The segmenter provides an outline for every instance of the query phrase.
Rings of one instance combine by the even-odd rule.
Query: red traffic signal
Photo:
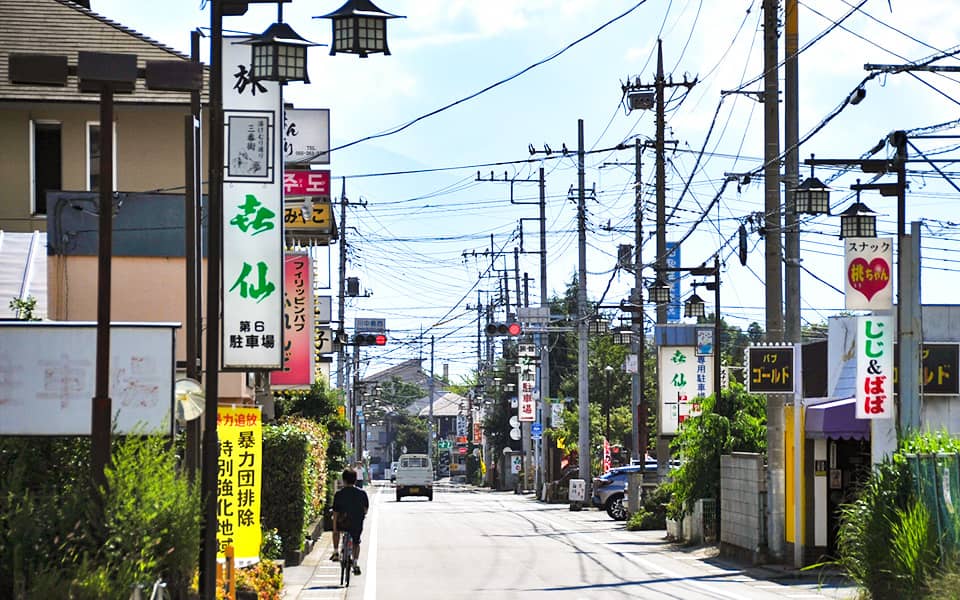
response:
[[[384,346],[387,342],[387,338],[385,334],[358,334],[354,335],[352,344],[358,346],[371,345]]]
[[[491,323],[486,326],[486,332],[488,336],[505,336],[516,337],[522,334],[522,326],[517,322],[510,322],[506,323]]]

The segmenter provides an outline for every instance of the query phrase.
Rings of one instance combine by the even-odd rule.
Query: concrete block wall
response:
[[[734,453],[721,457],[721,518],[720,535],[721,549],[725,548],[732,554],[745,554],[754,562],[758,562],[764,545],[763,534],[764,509],[762,498],[766,491],[766,476],[763,455],[752,453]]]

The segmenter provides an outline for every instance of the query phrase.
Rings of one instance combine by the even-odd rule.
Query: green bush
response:
[[[11,597],[15,589],[32,598],[113,599],[126,600],[134,584],[146,584],[162,577],[174,591],[186,590],[197,564],[200,535],[200,506],[198,489],[176,473],[176,457],[166,436],[129,436],[115,440],[111,463],[105,473],[109,487],[96,495],[89,481],[89,440],[59,438],[2,440],[0,455],[3,471],[0,502],[0,597]]]
[[[264,425],[263,432],[263,485],[261,515],[263,529],[276,529],[282,541],[282,554],[287,557],[293,557],[302,549],[309,527],[321,517],[327,496],[327,453],[329,436],[325,428],[315,421],[292,416],[279,425]]]
[[[656,515],[642,507],[628,519],[626,523],[626,529],[630,531],[660,529],[663,527],[658,527]]]

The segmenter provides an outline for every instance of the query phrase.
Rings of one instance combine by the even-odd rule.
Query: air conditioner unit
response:
[[[655,98],[655,91],[636,91],[628,93],[627,98],[630,110],[649,110],[654,108]]]

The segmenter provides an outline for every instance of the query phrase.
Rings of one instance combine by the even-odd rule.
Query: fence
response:
[[[945,556],[947,552],[954,553],[960,550],[960,455],[949,453],[940,453],[927,455],[907,454],[906,458],[912,477],[913,484],[918,497],[924,504],[937,528],[940,544],[941,556]]]

